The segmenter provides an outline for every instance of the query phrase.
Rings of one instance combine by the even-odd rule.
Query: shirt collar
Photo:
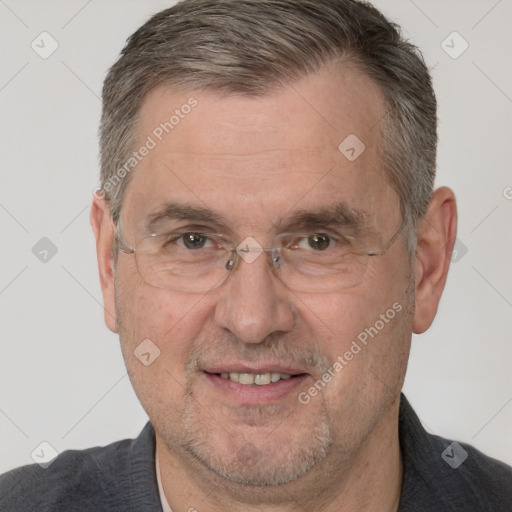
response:
[[[172,512],[172,511],[164,493],[161,477],[159,461],[158,454],[155,449],[155,461],[157,481],[158,488],[160,499],[162,506],[163,512]]]

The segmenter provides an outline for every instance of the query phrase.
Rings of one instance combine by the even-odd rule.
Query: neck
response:
[[[400,496],[402,477],[402,466],[398,435],[398,400],[365,440],[350,454],[338,452],[335,444],[328,455],[303,477],[284,485],[269,487],[256,487],[237,484],[220,477],[194,458],[171,451],[157,435],[156,451],[159,459],[162,483],[164,492],[173,512],[207,510],[213,512],[222,512],[228,509],[265,512],[289,512],[298,508],[307,512],[338,512],[342,511],[387,512],[397,512]]]

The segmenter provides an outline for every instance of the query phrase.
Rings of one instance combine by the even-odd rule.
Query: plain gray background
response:
[[[1,147],[0,225],[1,233],[0,307],[2,331],[0,362],[0,472],[32,461],[31,454],[44,440],[58,450],[90,447],[137,435],[147,419],[133,392],[122,361],[117,337],[105,328],[92,232],[88,220],[92,191],[98,183],[97,135],[102,81],[109,66],[115,61],[127,37],[152,14],[174,3],[167,1],[115,0],[45,1],[0,0],[1,67],[0,71]],[[512,119],[511,0],[395,0],[374,2],[391,18],[402,25],[407,35],[421,47],[432,71],[439,102],[439,160],[437,184],[452,186],[458,198],[460,218],[457,251],[436,321],[428,333],[414,338],[405,391],[427,429],[439,435],[471,443],[486,453],[512,465],[512,346],[510,339],[512,304],[512,172]],[[45,236],[58,249],[42,263],[31,250]],[[51,42],[44,30],[59,44],[57,50],[45,60],[31,48],[32,41],[50,51]]]

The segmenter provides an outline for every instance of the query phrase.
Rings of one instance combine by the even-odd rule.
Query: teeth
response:
[[[257,374],[254,378],[254,383],[257,385],[263,385],[270,384],[271,380],[271,373],[266,373],[264,374]]]
[[[241,384],[254,384],[254,375],[245,373],[240,373],[238,382]]]
[[[222,378],[234,381],[244,385],[265,385],[277,382],[282,379],[286,380],[291,378],[291,375],[287,374],[275,373],[277,372],[258,374],[242,373],[232,372],[230,373],[226,372],[222,372],[220,375]]]

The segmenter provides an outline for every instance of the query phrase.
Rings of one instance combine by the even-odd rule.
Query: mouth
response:
[[[222,372],[213,374],[225,379],[244,385],[250,385],[263,386],[278,382],[281,380],[287,380],[298,377],[306,374],[290,374],[278,372],[252,373],[240,372]]]
[[[233,366],[220,368],[211,368],[202,371],[207,380],[211,384],[227,398],[238,403],[257,405],[275,402],[291,395],[311,376],[299,369],[283,367],[262,367],[257,369],[240,366]]]

